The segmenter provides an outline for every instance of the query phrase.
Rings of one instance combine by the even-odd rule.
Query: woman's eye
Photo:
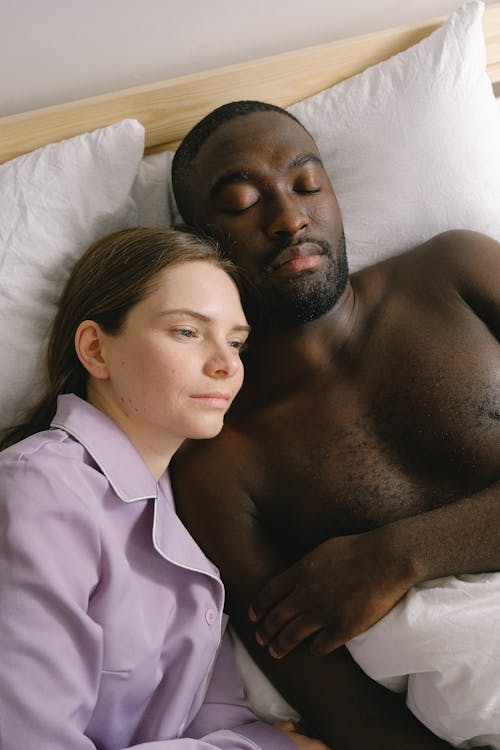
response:
[[[181,337],[186,338],[193,338],[197,336],[197,332],[195,330],[187,328],[178,328],[173,331]]]
[[[247,345],[247,341],[241,341],[235,340],[233,341],[229,341],[229,345],[231,348],[235,348],[238,352],[242,352],[246,349]]]

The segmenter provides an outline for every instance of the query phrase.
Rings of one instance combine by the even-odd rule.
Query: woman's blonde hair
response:
[[[215,264],[235,279],[236,271],[233,263],[223,258],[217,246],[212,240],[192,233],[183,228],[158,227],[154,228],[137,227],[116,232],[96,242],[86,251],[75,265],[60,299],[57,313],[52,326],[47,351],[47,365],[48,385],[47,392],[22,423],[12,427],[0,441],[0,450],[34,433],[48,428],[56,410],[58,395],[65,393],[74,393],[82,398],[86,397],[87,372],[76,355],[74,337],[80,322],[89,319],[95,321],[107,334],[118,334],[124,325],[128,312],[153,289],[155,276],[170,265],[194,261],[203,261]]]

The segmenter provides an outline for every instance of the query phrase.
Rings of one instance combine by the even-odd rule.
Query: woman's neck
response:
[[[134,446],[146,466],[154,478],[158,482],[168,466],[173,455],[183,441],[170,435],[166,435],[164,430],[156,429],[151,425],[132,418],[116,404],[109,392],[105,382],[100,381],[96,383],[90,377],[87,389],[87,401],[108,416],[122,431]]]

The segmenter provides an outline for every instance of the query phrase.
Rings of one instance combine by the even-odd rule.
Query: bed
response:
[[[43,388],[41,360],[43,344],[62,287],[76,258],[97,238],[123,226],[169,224],[179,220],[170,184],[170,167],[174,146],[201,117],[217,105],[235,99],[256,98],[289,108],[315,136],[342,210],[351,272],[408,248],[447,228],[477,229],[500,239],[500,111],[491,86],[500,83],[500,2],[488,5],[472,0],[457,9],[449,19],[436,19],[415,27],[396,28],[74,102],[0,118],[0,337],[9,356],[0,358],[0,430],[11,424]]]
[[[0,118],[0,163],[44,145],[105,126],[124,118],[136,118],[144,125],[146,133],[145,142],[146,152],[173,148],[201,117],[216,106],[232,99],[261,99],[286,107],[364,70],[420,41],[444,22],[445,18],[438,18],[421,25],[394,28],[239,64],[107,94],[79,101]],[[487,71],[492,84],[500,84],[500,2],[486,6],[483,23],[487,54]]]
[[[418,26],[394,28],[249,62],[7,117],[0,120],[0,335],[7,356],[0,357],[0,430],[6,428],[33,402],[44,385],[41,364],[46,336],[62,287],[75,260],[89,244],[110,231],[135,224],[169,224],[179,219],[168,178],[174,148],[191,127],[205,114],[222,103],[236,99],[259,99],[290,108],[314,135],[335,188],[343,214],[351,271],[413,246],[442,230],[453,228],[477,229],[500,239],[500,111],[491,86],[500,86],[500,2],[486,6],[473,0],[458,9],[449,19],[438,18]],[[264,718],[286,717],[287,711],[240,651],[239,658],[247,677],[247,686]]]

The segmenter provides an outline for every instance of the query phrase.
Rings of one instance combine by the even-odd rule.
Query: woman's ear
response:
[[[95,321],[89,320],[85,320],[79,325],[75,334],[75,347],[76,353],[80,361],[87,371],[94,377],[101,380],[108,379],[109,374],[105,356],[104,348],[105,335],[101,328]]]

